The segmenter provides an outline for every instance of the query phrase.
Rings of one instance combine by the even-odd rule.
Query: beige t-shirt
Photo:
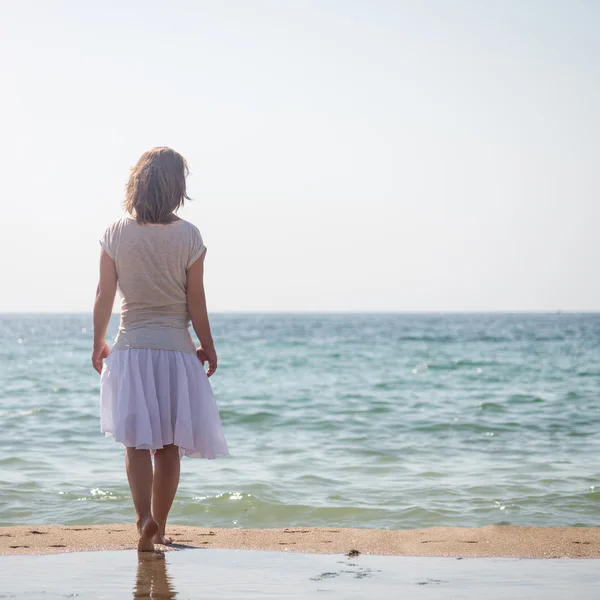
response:
[[[190,321],[187,302],[187,269],[201,256],[205,249],[201,235],[195,226],[183,219],[166,224],[141,224],[129,217],[123,217],[109,227],[100,241],[102,247],[110,257],[115,260],[118,280],[118,289],[122,298],[120,327],[113,349],[143,348],[173,350],[195,354],[195,347],[189,331]]]

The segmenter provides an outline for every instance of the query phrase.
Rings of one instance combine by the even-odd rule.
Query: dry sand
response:
[[[207,529],[173,525],[168,532],[176,541],[172,549],[193,548],[209,548],[346,554],[354,550],[367,554],[392,555],[471,557],[572,558],[600,558],[600,528],[491,526],[480,528],[463,528],[441,527],[410,531],[396,530],[322,528],[256,529]],[[0,554],[39,554],[81,551],[135,549],[136,535],[133,525],[55,526],[34,526],[0,527]]]

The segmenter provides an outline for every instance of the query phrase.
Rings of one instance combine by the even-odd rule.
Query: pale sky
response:
[[[589,0],[271,0],[154,1],[0,0],[0,166],[2,182],[0,232],[0,311],[91,311],[97,276],[100,234],[119,215],[128,171],[145,149],[169,144],[187,158],[192,174],[187,185],[195,200],[179,214],[199,226],[209,250],[206,265],[209,308],[214,311],[379,311],[600,310],[600,201],[600,2]]]

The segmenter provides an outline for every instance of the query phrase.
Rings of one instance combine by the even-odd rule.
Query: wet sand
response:
[[[77,552],[32,556],[0,556],[0,588],[2,597],[24,600],[75,597],[82,599],[121,598],[172,600],[179,598],[210,598],[214,600],[228,600],[235,598],[304,600],[325,595],[330,600],[346,600],[416,598],[431,600],[445,600],[449,598],[474,598],[490,600],[565,600],[575,593],[578,600],[597,600],[599,560],[524,560],[509,558],[483,558],[471,559],[361,555],[353,559],[334,554],[230,550],[192,550],[166,553],[163,557],[153,554],[138,555],[136,551]]]
[[[167,530],[175,542],[172,549],[199,548],[282,551],[327,554],[347,554],[357,550],[360,554],[455,557],[572,558],[600,558],[600,528],[558,527],[541,528],[534,527],[492,526],[477,528],[441,527],[417,530],[391,530],[324,528],[254,529],[209,529],[174,525]],[[136,533],[133,525],[37,526],[0,527],[0,555],[15,554],[41,554],[103,550],[123,550],[136,548]],[[163,551],[171,548],[158,546]]]
[[[155,554],[138,555],[135,550],[121,552],[107,551],[0,557],[0,596],[25,600],[74,597],[79,599],[120,598],[171,600],[178,598],[210,598],[214,600],[228,600],[235,598],[304,600],[324,596],[329,600],[347,600],[415,598],[437,600],[452,598],[498,600],[563,600],[575,594],[578,600],[597,600],[599,560],[523,560],[511,558],[449,558],[363,555],[353,558],[332,554],[230,550],[191,550],[167,553],[161,557]]]

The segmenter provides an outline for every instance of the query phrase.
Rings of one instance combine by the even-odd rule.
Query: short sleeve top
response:
[[[147,348],[196,352],[189,331],[189,315],[187,301],[187,269],[203,255],[205,248],[201,234],[194,225],[182,219],[166,224],[141,224],[129,217],[123,217],[109,226],[100,241],[102,248],[115,261],[117,273],[118,287],[121,297],[121,323],[114,349]]]

